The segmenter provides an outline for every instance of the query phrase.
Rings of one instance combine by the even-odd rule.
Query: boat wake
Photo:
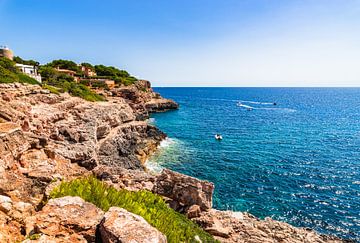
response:
[[[251,101],[241,100],[238,102],[252,104],[267,105],[274,105],[274,102],[270,103],[272,102],[265,102]]]
[[[274,103],[261,102],[249,101],[239,101],[237,104],[237,106],[244,108],[247,110],[272,110],[276,111],[291,112],[296,112],[296,110],[294,109],[288,108],[272,107],[274,108],[266,107],[260,107],[252,106],[244,104],[243,103],[259,104],[266,105],[274,105]]]

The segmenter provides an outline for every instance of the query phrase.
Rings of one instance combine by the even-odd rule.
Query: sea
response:
[[[169,137],[162,142],[160,148],[150,159],[147,164],[150,169],[156,171],[166,168],[213,182],[215,186],[213,202],[216,209],[248,212],[260,218],[269,217],[298,226],[311,228],[321,233],[334,235],[360,243],[360,88],[154,88],[164,97],[172,99],[181,104],[178,110],[152,115],[149,121],[166,133]],[[222,134],[223,140],[215,140],[215,134]]]

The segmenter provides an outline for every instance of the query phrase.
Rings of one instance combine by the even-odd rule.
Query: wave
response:
[[[160,173],[164,168],[159,162],[158,164],[156,157],[157,157],[167,149],[171,148],[171,147],[177,143],[178,142],[174,139],[167,137],[165,139],[161,141],[157,151],[156,151],[154,155],[145,162],[145,167],[151,172],[156,173]]]
[[[252,104],[267,105],[274,105],[274,102],[263,102],[253,101],[239,100],[239,102]]]
[[[155,122],[155,118],[148,118],[147,121],[149,124],[154,124]]]
[[[238,104],[239,107],[243,107],[249,109],[256,109],[254,107],[242,104]]]
[[[159,148],[165,148],[170,146],[176,143],[176,140],[172,139],[173,138],[166,137],[165,139],[160,142]]]
[[[296,112],[296,110],[295,109],[287,108],[276,108],[260,107],[255,107],[243,104],[240,103],[240,105],[238,102],[237,106],[242,107],[247,109],[258,110],[272,110],[279,111],[292,112]]]

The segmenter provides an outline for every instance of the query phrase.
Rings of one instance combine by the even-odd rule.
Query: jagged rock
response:
[[[178,104],[171,100],[157,99],[152,99],[152,100],[146,103],[145,104],[145,108],[150,112],[166,112],[166,111],[178,109]]]
[[[98,144],[98,156],[99,164],[115,167],[119,167],[129,169],[143,169],[143,164],[147,156],[143,156],[149,154],[156,149],[162,139],[164,139],[166,135],[156,128],[147,124],[146,122],[138,121],[133,121],[120,126],[115,129],[104,139]]]
[[[186,212],[186,216],[190,219],[192,218],[199,217],[201,212],[201,209],[199,205],[193,205],[189,207]]]
[[[344,241],[338,239],[320,235],[314,231],[307,229],[294,227],[286,223],[281,222],[268,218],[264,220],[259,219],[250,214],[246,213],[227,211],[221,211],[213,209],[201,213],[200,217],[191,219],[198,224],[220,241],[228,243],[240,242],[265,243],[281,242],[292,243],[320,243],[324,242],[339,243]]]
[[[47,203],[43,209],[33,216],[29,218],[26,223],[27,233],[29,234],[40,233],[49,236],[66,238],[73,237],[80,238],[78,239],[84,238],[89,242],[95,242],[95,236],[96,228],[102,218],[104,213],[94,205],[86,202],[79,197],[73,197],[67,196],[62,198],[52,199]]]
[[[12,219],[7,215],[1,211],[0,212],[0,242],[8,243],[19,242],[24,239],[24,237],[21,233],[20,228],[21,230],[21,224]]]
[[[5,123],[0,123],[0,166],[5,167],[11,167],[13,166],[12,162],[22,153],[27,150],[30,146],[23,133],[21,130],[20,126],[14,123],[7,122]]]
[[[106,125],[101,125],[97,127],[96,133],[97,139],[101,139],[106,137],[110,132],[110,126],[105,124]]]
[[[27,239],[21,242],[24,243],[71,243],[88,243],[88,242],[83,236],[75,234],[71,235],[61,236],[50,236],[42,234],[38,234],[40,235],[34,235],[38,237],[35,237],[33,236],[34,239]]]
[[[11,199],[12,198],[10,198],[6,196],[0,195],[0,210],[4,212],[5,213],[9,212],[12,208],[13,203]]]
[[[193,177],[188,176],[178,173],[172,171],[167,169],[164,169],[161,174],[157,177],[153,191],[158,194],[168,197],[181,204],[185,207],[189,207],[193,205],[198,205],[202,210],[206,210],[212,208],[212,197],[214,188],[214,184],[210,182],[200,180]]]
[[[111,207],[102,220],[99,227],[101,238],[104,243],[115,243],[119,242],[126,243],[136,242],[141,243],[163,243],[167,242],[166,238],[163,234],[153,227],[146,222],[146,220],[139,216],[131,213],[121,208],[115,207]]]
[[[140,170],[130,170],[119,167],[112,167],[101,165],[93,169],[93,174],[99,179],[106,182],[110,185],[118,189],[124,189],[132,191],[145,190],[152,191],[154,184],[155,180],[155,176]]]

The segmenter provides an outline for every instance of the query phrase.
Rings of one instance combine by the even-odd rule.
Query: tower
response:
[[[4,46],[0,46],[0,57],[5,57],[11,60],[13,60],[14,55],[13,54],[13,53],[8,47]]]

